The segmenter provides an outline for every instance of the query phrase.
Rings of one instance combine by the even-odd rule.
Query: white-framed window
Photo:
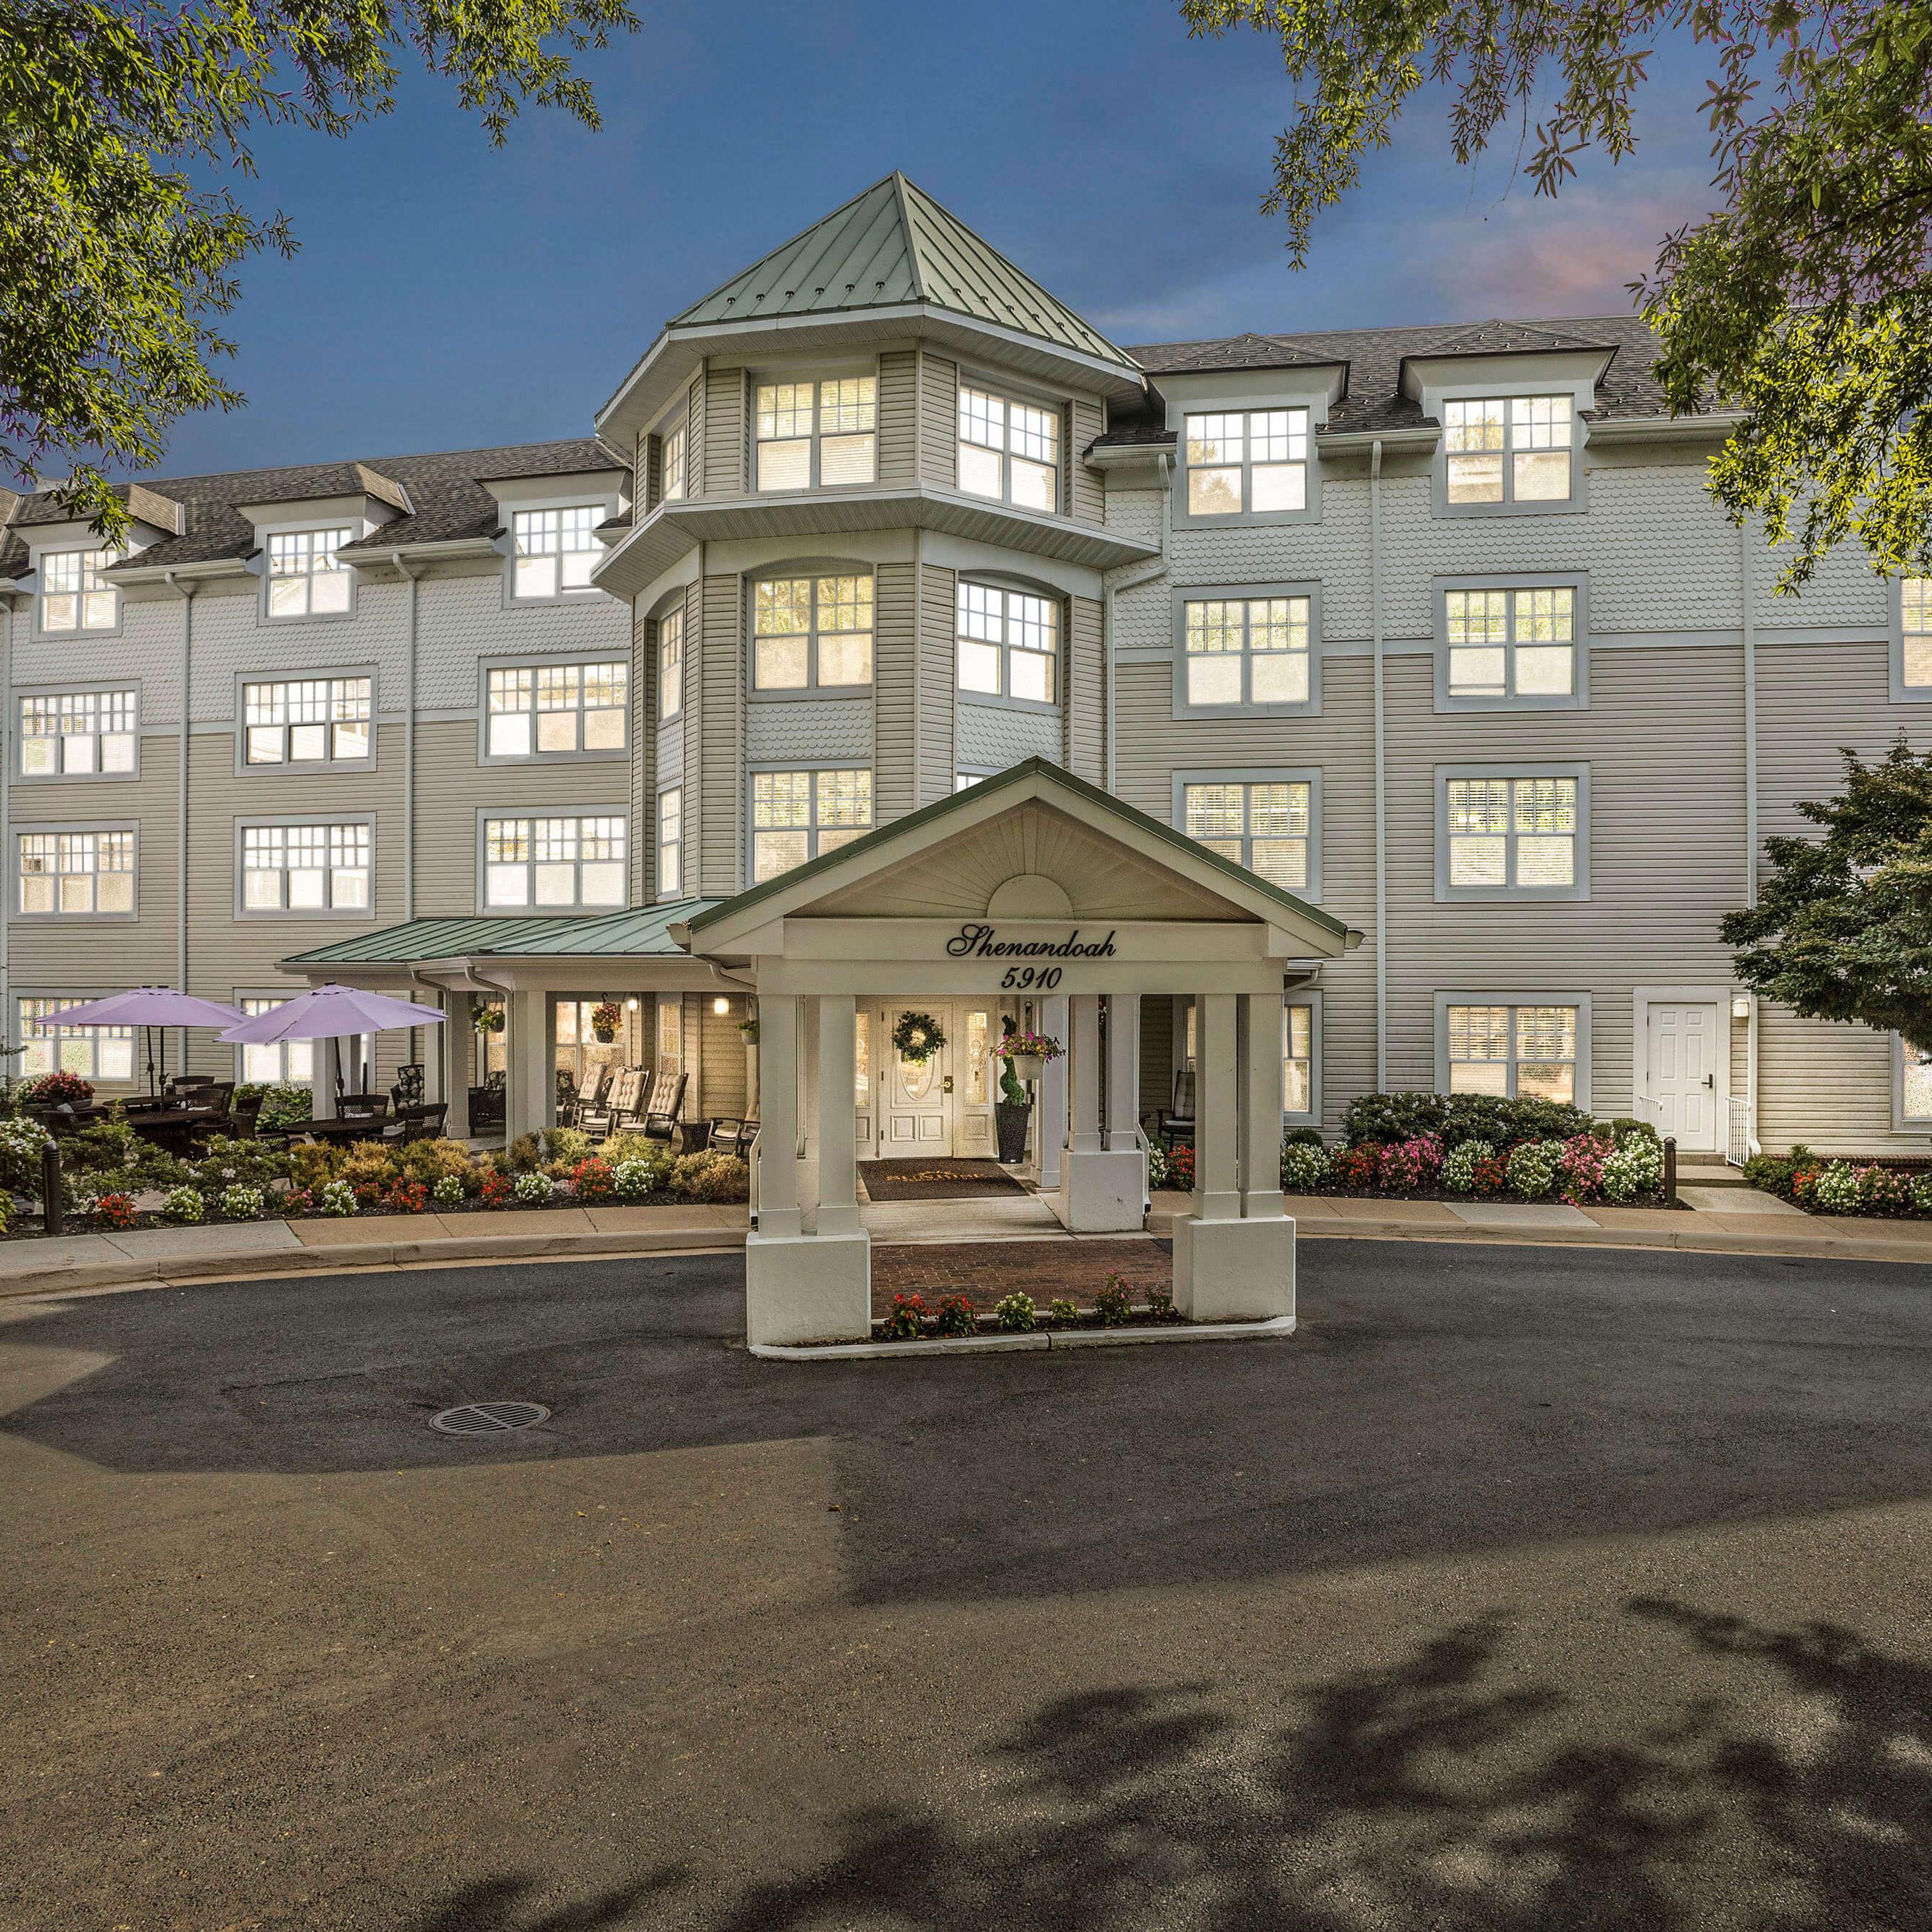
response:
[[[237,912],[242,917],[289,915],[368,914],[373,909],[373,833],[368,820],[242,822],[237,827],[239,878]]]
[[[1574,398],[1567,394],[1444,400],[1444,500],[1452,507],[1569,502],[1573,494]]]
[[[26,919],[124,920],[136,916],[136,832],[133,827],[41,828],[22,829],[16,833],[17,912]]]
[[[1284,1000],[1282,1025],[1282,1111],[1286,1120],[1295,1124],[1318,1124],[1320,1110],[1321,999],[1318,992],[1288,994]]]
[[[1312,710],[1318,696],[1314,670],[1314,599],[1311,592],[1293,594],[1187,596],[1180,599],[1178,625],[1176,713]]]
[[[968,789],[996,774],[994,768],[956,769],[954,788],[956,794]]]
[[[1588,767],[1438,767],[1438,899],[1580,899],[1588,897]]]
[[[682,422],[664,433],[660,446],[660,502],[681,501],[686,495],[688,484],[687,425]]]
[[[20,996],[16,1000],[16,1025],[14,1036],[23,1048],[16,1064],[18,1077],[28,1079],[56,1072],[70,1072],[91,1082],[130,1082],[134,1077],[135,1029],[131,1027],[95,1027],[63,1028],[51,1016],[85,1002],[80,995],[56,997]]]
[[[1181,772],[1174,778],[1176,822],[1189,837],[1283,889],[1308,896],[1318,891],[1319,776],[1312,772],[1234,773]]]
[[[1892,649],[1892,694],[1894,701],[1932,701],[1932,578],[1908,578],[1898,580],[1894,587],[1897,614]]]
[[[872,826],[872,773],[868,768],[758,772],[752,778],[752,868],[754,884],[776,877],[861,836]]]
[[[615,813],[578,816],[482,817],[483,910],[518,910],[536,907],[547,911],[622,907],[625,903],[628,829],[623,815]]]
[[[874,579],[869,572],[764,578],[753,584],[752,686],[758,693],[869,686],[873,678]]]
[[[958,388],[957,464],[958,485],[962,493],[1049,513],[1057,512],[1060,502],[1061,418],[1058,408],[995,393],[962,382]]]
[[[656,1002],[656,1072],[676,1073],[681,1070],[682,1051],[682,1002],[680,994],[658,994]]]
[[[512,513],[512,596],[518,601],[544,601],[592,592],[591,572],[602,549],[595,531],[606,514],[603,505],[591,504],[516,511]]]
[[[38,560],[40,627],[46,634],[111,632],[118,627],[120,616],[119,590],[104,574],[117,559],[111,550],[92,548],[45,554]]]
[[[128,778],[137,775],[139,765],[139,694],[134,688],[21,693],[18,699],[19,776],[24,780],[82,777]]]
[[[241,690],[242,764],[250,767],[368,763],[374,753],[373,676],[360,675],[283,680],[244,680]]]
[[[683,708],[685,607],[681,602],[665,612],[658,622],[657,642],[658,716],[661,723],[678,716]]]
[[[1894,1089],[1893,1100],[1894,1131],[1924,1132],[1932,1127],[1932,1054],[1907,1042],[1895,1032],[1892,1036]]]
[[[1308,508],[1310,411],[1304,407],[1190,412],[1186,416],[1183,446],[1187,516],[1191,518],[1226,518],[1298,514]]]
[[[877,458],[877,378],[870,374],[758,382],[754,392],[754,488],[760,491],[794,491],[869,484],[875,479]]]
[[[244,1045],[236,1049],[236,1072],[239,1081],[250,1084],[308,1084],[314,1072],[314,1042],[306,1040],[287,1041]],[[291,995],[260,995],[238,994],[234,1003],[250,1018],[270,1012],[286,1004]]]
[[[1438,589],[1437,709],[1575,708],[1585,701],[1583,596],[1580,583],[1540,581],[1519,584],[1453,580]]]
[[[627,746],[628,704],[628,664],[622,659],[578,663],[550,663],[485,668],[485,758],[491,760],[620,754]]]
[[[1588,1004],[1583,996],[1484,997],[1438,995],[1437,1018],[1439,1091],[1512,1097],[1531,1096],[1581,1106],[1588,1106],[1587,1054]]]
[[[354,567],[340,562],[338,550],[354,539],[354,530],[346,528],[269,533],[266,544],[266,614],[271,621],[350,614],[354,604]]]
[[[660,897],[674,898],[682,896],[682,787],[670,787],[659,793],[658,803],[657,850],[658,854],[657,889]]]
[[[1027,592],[962,579],[957,586],[956,676],[961,691],[1046,705],[1057,702],[1060,610],[1058,600]]]

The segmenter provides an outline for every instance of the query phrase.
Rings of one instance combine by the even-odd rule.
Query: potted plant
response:
[[[1016,1030],[1004,1036],[999,1052],[1019,1079],[1031,1082],[1040,1078],[1048,1061],[1060,1055],[1063,1049],[1060,1042],[1048,1036]]]
[[[594,1005],[590,1015],[590,1022],[594,1038],[598,1043],[608,1044],[614,1041],[621,1018],[620,1009],[616,1001],[605,1000]]]
[[[1022,1080],[1037,1078],[1046,1061],[1061,1052],[1059,1042],[1042,1036],[1017,1031],[1011,1018],[1004,1021],[1004,1033],[994,1054],[1000,1064],[999,1096],[994,1109],[999,1161],[1007,1166],[1017,1165],[1024,1160],[1032,1100]]]
[[[472,1024],[478,1034],[491,1035],[502,1033],[507,1023],[505,1008],[500,1004],[488,1004],[478,1007],[474,1012]]]
[[[22,1105],[30,1114],[47,1114],[83,1106],[92,1100],[94,1090],[91,1083],[79,1075],[64,1070],[57,1070],[28,1081],[20,1089]]]
[[[748,1046],[755,1046],[759,1041],[759,1022],[755,1017],[748,1017],[738,1022],[738,1030],[745,1044]]]

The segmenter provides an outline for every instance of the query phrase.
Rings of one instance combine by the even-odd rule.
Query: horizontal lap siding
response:
[[[951,490],[956,484],[957,370],[955,363],[928,352],[923,356],[922,428],[921,441],[922,481],[928,487]]]
[[[875,824],[883,824],[908,814],[915,805],[916,735],[918,728],[920,672],[914,595],[915,567],[908,564],[880,565],[875,568],[874,812]]]
[[[917,466],[916,448],[918,431],[916,357],[911,351],[897,351],[881,355],[878,367],[878,479],[882,484],[905,484],[915,480]]]
[[[699,1049],[699,1077],[693,1084],[695,1093],[688,1092],[686,1111],[688,1118],[741,1118],[746,1109],[746,1048],[738,1024],[746,1016],[742,994],[728,995],[728,1011],[722,1016],[713,1012],[716,995],[688,995],[685,1014],[687,1037],[696,1037]]]
[[[1082,522],[1100,524],[1106,521],[1104,482],[1100,473],[1088,466],[1084,454],[1104,429],[1104,416],[1099,404],[1076,400],[1069,410],[1071,430],[1067,458],[1070,475],[1071,514]]]
[[[920,620],[920,648],[922,658],[921,700],[916,724],[921,743],[920,804],[927,804],[952,792],[957,763],[956,724],[958,710],[956,671],[956,574],[950,569],[926,563],[920,572],[922,608]]]
[[[1102,607],[1094,599],[1076,597],[1068,599],[1068,646],[1063,699],[1066,727],[1065,764],[1076,775],[1096,784],[1103,781],[1107,667],[1104,654]]]
[[[712,497],[741,495],[747,489],[747,373],[740,368],[711,368],[706,373],[702,416],[705,445],[705,494]]]
[[[686,809],[690,810],[694,796],[691,772],[696,771],[700,836],[698,890],[708,896],[726,896],[738,890],[742,866],[744,793],[742,747],[743,705],[742,640],[741,634],[742,580],[734,575],[706,578],[703,590],[697,761],[687,760]]]

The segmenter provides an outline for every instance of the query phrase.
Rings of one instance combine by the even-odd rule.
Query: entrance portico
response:
[[[1046,1091],[1038,1100],[1040,1179],[1071,1231],[1100,1233],[1141,1227],[1145,1195],[1145,1148],[1138,1126],[1139,1002],[1152,996],[1191,995],[1198,1004],[1196,1192],[1175,1233],[1175,1302],[1184,1316],[1201,1320],[1282,1316],[1294,1310],[1294,1233],[1278,1184],[1282,1117],[1281,1000],[1290,965],[1336,956],[1356,939],[1340,922],[1044,760],[1030,760],[688,919],[672,936],[758,990],[764,1122],[758,1150],[757,1223],[746,1250],[748,1333],[754,1344],[862,1339],[870,1333],[870,1247],[859,1217],[854,1160],[858,1014],[882,997],[976,1014],[1013,1011],[1063,1041],[1064,1115]],[[873,1078],[892,1077],[890,1040],[872,1041]]]

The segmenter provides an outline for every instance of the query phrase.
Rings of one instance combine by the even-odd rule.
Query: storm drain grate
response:
[[[496,1401],[467,1404],[444,1411],[430,1418],[430,1426],[440,1432],[457,1436],[477,1436],[518,1430],[530,1427],[548,1418],[550,1410],[532,1402]]]

